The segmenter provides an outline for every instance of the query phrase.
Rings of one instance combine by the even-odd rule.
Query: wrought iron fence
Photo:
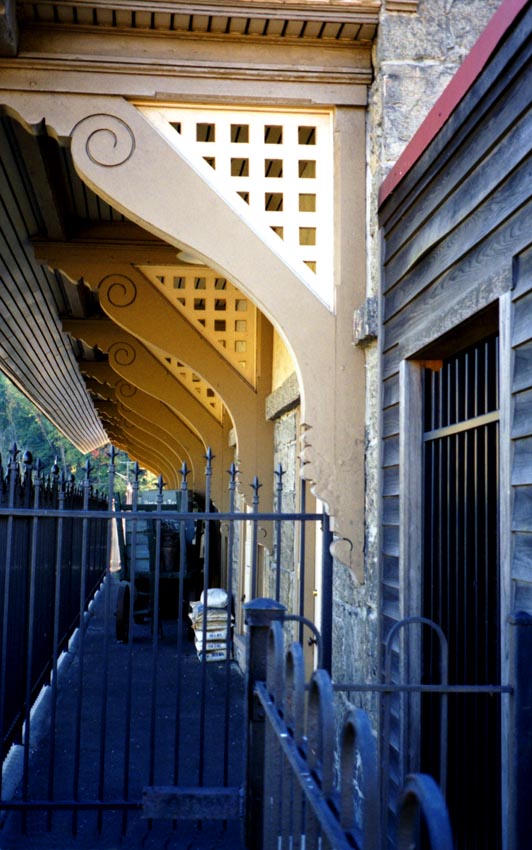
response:
[[[532,786],[532,683],[530,663],[532,656],[532,615],[518,611],[507,618],[508,684],[473,685],[449,683],[447,675],[447,642],[441,630],[426,618],[411,617],[399,622],[387,636],[382,682],[332,682],[325,670],[316,669],[309,684],[305,683],[300,644],[292,644],[285,654],[282,626],[285,616],[284,608],[273,600],[262,599],[246,605],[249,640],[247,819],[249,848],[356,848],[364,850],[388,847],[398,850],[420,846],[434,850],[450,850],[454,845],[445,799],[447,742],[446,705],[459,694],[465,698],[504,699],[509,746],[507,752],[507,804],[504,834],[508,850],[519,850],[528,843],[530,834],[530,793]],[[400,792],[391,791],[394,782],[388,756],[389,747],[397,743],[397,731],[391,728],[390,703],[401,696],[436,694],[442,706],[439,742],[439,777],[416,773],[405,776]],[[434,683],[393,681],[392,660],[401,634],[414,627],[435,629],[441,646],[441,681]],[[371,728],[367,713],[348,705],[339,739],[335,735],[334,692],[379,694],[381,706],[380,734]],[[500,747],[501,740],[486,740],[486,746]]]
[[[246,797],[247,843],[248,848],[356,848],[368,850],[388,845],[387,752],[389,741],[389,705],[394,695],[420,692],[423,688],[447,695],[457,690],[445,680],[434,686],[392,682],[391,663],[393,645],[400,631],[420,619],[399,623],[388,637],[383,683],[332,683],[327,671],[331,659],[331,630],[319,643],[320,667],[305,686],[301,648],[294,643],[285,655],[279,623],[270,630],[272,621],[295,620],[309,626],[301,615],[289,615],[278,599],[253,601],[245,606],[249,628]],[[0,474],[0,613],[1,633],[0,720],[5,746],[24,728],[25,760],[29,759],[30,706],[38,687],[50,677],[55,681],[58,656],[75,626],[83,623],[87,602],[109,564],[110,530],[119,519],[132,529],[132,557],[128,577],[132,602],[127,614],[128,628],[127,647],[129,678],[125,717],[132,716],[132,683],[133,634],[136,612],[133,604],[139,553],[139,523],[147,517],[134,500],[129,510],[118,510],[92,491],[89,467],[80,486],[61,477],[55,469],[46,479],[28,454],[21,466],[14,446],[8,470]],[[511,622],[510,685],[485,686],[482,692],[510,694],[509,727],[513,744],[509,757],[511,781],[509,830],[515,838],[525,836],[529,808],[521,789],[531,787],[532,739],[532,679],[528,674],[532,645],[532,618],[518,613]],[[234,532],[239,523],[251,521],[254,547],[259,522],[323,522],[323,555],[330,558],[327,522],[320,514],[282,512],[282,498],[277,493],[277,511],[259,511],[258,482],[254,481],[255,498],[251,515],[235,512],[235,468],[229,473],[230,509],[227,513],[210,513],[209,484],[206,488],[205,512],[190,512],[185,468],[180,508],[174,512],[180,538],[177,599],[182,600],[185,577],[186,523],[196,518],[207,526],[221,520],[228,523],[227,588],[231,594]],[[452,846],[442,795],[430,777],[410,775],[394,808],[395,848],[410,848],[419,810],[427,824],[429,847],[446,850]],[[335,740],[334,691],[381,693],[384,732],[378,771],[375,742],[366,713],[349,707],[338,744]],[[153,531],[151,651],[155,662],[159,656],[159,571],[164,563],[162,525],[170,514],[162,509],[162,481],[149,520]],[[130,793],[129,721],[124,720],[124,799],[106,801],[102,790],[97,799],[81,800],[76,786],[71,801],[52,794],[33,805],[50,810],[55,806],[148,809]],[[206,662],[207,629],[204,622],[199,642],[203,653],[199,704],[198,795],[206,794]],[[102,672],[99,775],[103,782],[107,766],[106,724],[109,653],[107,642]],[[236,812],[240,788],[228,788],[229,725],[224,730],[223,787],[235,792],[229,801]],[[154,732],[157,715],[152,704],[148,743],[150,766],[147,787],[153,790]],[[180,710],[172,721],[176,739],[174,758],[178,765]],[[209,587],[209,538],[207,534],[203,590]],[[6,802],[1,808],[30,807],[27,798]],[[183,648],[184,634],[177,628],[178,660]],[[80,725],[78,721],[76,759],[81,760]],[[106,597],[105,622],[111,619],[110,598]],[[176,710],[183,693],[181,682],[176,687]],[[228,687],[224,695],[226,719],[231,692]],[[185,817],[169,806],[166,817]],[[228,674],[231,658],[226,648],[224,665]],[[253,556],[253,584],[256,585],[257,563]],[[80,630],[80,649],[83,653],[84,629]],[[177,618],[182,621],[184,611],[179,603]],[[227,636],[230,632],[230,609],[227,613]],[[208,482],[212,457],[207,455]],[[178,770],[174,769],[174,784],[178,786]],[[152,684],[158,674],[154,662]],[[76,710],[81,718],[81,697]],[[173,804],[181,798],[173,791]],[[114,493],[111,473],[109,493]],[[230,817],[226,807],[220,816]]]
[[[90,479],[90,464],[86,466],[84,480],[80,485],[60,472],[56,464],[45,478],[39,460],[34,465],[31,453],[25,452],[20,462],[18,448],[13,444],[6,470],[0,462],[0,723],[3,757],[13,741],[20,740],[24,725],[24,734],[29,735],[31,706],[42,685],[49,681],[59,654],[82,619],[88,603],[102,577],[105,568],[107,547],[107,524],[105,519],[92,518],[92,513],[107,509],[108,498],[93,491]]]
[[[381,789],[382,771],[378,768],[377,745],[367,712],[351,706],[347,709],[337,742],[333,683],[324,669],[314,671],[309,685],[305,684],[303,653],[300,644],[294,643],[285,651],[282,623],[283,613],[271,600],[270,606],[263,600],[246,606],[251,630],[251,676],[262,673],[260,660],[267,628],[267,656],[265,680],[255,681],[250,698],[250,724],[248,766],[248,847],[258,850],[290,849],[378,850],[388,842],[382,843]],[[452,850],[453,844],[451,828],[443,795],[432,777],[413,773],[407,777],[398,799],[396,835],[390,846],[402,850],[413,847],[421,817],[431,850]],[[263,771],[253,775],[253,761],[263,762]]]
[[[13,812],[35,829],[53,829],[64,811],[70,814],[73,833],[80,827],[80,811],[96,815],[98,832],[119,812],[122,836],[141,814],[148,820],[193,818],[238,818],[242,796],[242,767],[245,735],[241,709],[243,682],[236,688],[232,641],[232,599],[240,598],[235,573],[241,549],[237,535],[249,534],[251,585],[257,591],[259,532],[265,525],[324,523],[323,512],[284,512],[279,485],[275,508],[263,510],[258,496],[261,483],[254,479],[252,512],[239,511],[236,506],[237,472],[234,464],[228,472],[228,512],[216,511],[209,498],[213,456],[207,451],[205,492],[191,493],[187,484],[188,470],[183,466],[181,490],[163,494],[162,478],[155,493],[139,495],[138,465],[132,466],[131,500],[126,506],[111,498],[93,506],[89,469],[80,489],[81,500],[70,499],[70,484],[53,475],[45,480],[39,470],[20,470],[15,457],[11,464],[11,494],[0,508],[0,522],[12,529],[27,528],[31,536],[17,562],[17,569],[26,576],[29,588],[21,604],[28,609],[22,631],[33,636],[54,633],[39,681],[45,683],[51,672],[49,733],[39,742],[39,769],[31,752],[30,707],[38,685],[25,678],[18,699],[18,732],[24,723],[22,780],[12,796],[2,799],[0,811]],[[229,604],[217,629],[221,658],[218,664],[207,664],[213,638],[208,619],[200,616],[193,643],[187,631],[189,604],[221,579]],[[4,661],[8,662],[14,568],[14,542],[6,537],[4,581],[0,585],[5,595]],[[79,624],[75,664],[57,673],[59,651],[71,629]],[[37,603],[32,587],[47,573],[47,607],[53,611],[50,621],[36,621]],[[91,565],[106,565],[104,580],[89,619],[84,617],[87,599],[103,573]],[[201,567],[195,566],[189,546],[189,526],[195,526],[195,541],[201,528]],[[121,571],[110,557],[113,530],[122,530]],[[10,674],[6,671],[1,683],[2,712],[13,695]],[[17,649],[24,666],[33,665],[33,639]],[[208,738],[214,710],[220,728],[216,747]],[[22,480],[32,488],[25,501],[14,497]],[[111,450],[108,496],[114,496],[114,464]],[[193,695],[193,717],[182,710],[190,690]],[[269,569],[279,575],[282,556],[277,552]],[[63,595],[74,602],[69,614],[61,611]],[[42,566],[36,553],[41,545],[48,550]],[[81,556],[69,554],[69,544],[81,546]],[[92,542],[89,532],[100,528],[101,538]],[[172,536],[176,545],[172,552],[164,551]],[[313,626],[296,616],[301,629]],[[66,750],[62,742],[65,729],[70,743]],[[239,741],[231,744],[236,727]],[[324,656],[323,640],[317,650]],[[213,678],[220,684],[213,693]]]

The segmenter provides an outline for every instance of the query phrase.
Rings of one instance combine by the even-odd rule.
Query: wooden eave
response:
[[[298,39],[308,41],[372,42],[376,35],[381,0],[372,0],[331,3],[313,2],[286,3],[275,0],[268,2],[234,2],[227,4],[213,0],[190,3],[129,1],[104,0],[17,0],[17,15],[21,28],[37,25],[57,25],[61,27],[111,29],[118,31],[134,31],[183,34],[206,37],[245,37],[267,39]]]

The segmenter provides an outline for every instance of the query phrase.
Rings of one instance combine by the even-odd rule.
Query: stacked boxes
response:
[[[204,628],[205,630],[205,655],[206,661],[222,661],[231,656],[231,634],[233,619],[232,615],[228,624],[228,595],[226,591],[220,588],[212,588],[207,591],[207,605],[204,604],[204,594],[202,593],[200,601],[191,602],[189,615],[194,633],[194,639],[196,651],[200,660],[202,659],[204,646]]]

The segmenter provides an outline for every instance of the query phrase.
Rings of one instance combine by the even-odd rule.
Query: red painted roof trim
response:
[[[518,15],[531,0],[504,0],[493,16],[475,44],[435,104],[406,147],[398,160],[381,185],[379,193],[379,207],[388,197],[430,144],[478,77],[497,46]]]

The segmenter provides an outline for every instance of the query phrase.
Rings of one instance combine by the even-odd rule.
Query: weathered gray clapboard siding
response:
[[[514,399],[514,411],[512,431],[512,437],[515,439],[529,435],[531,434],[532,412],[532,384],[527,389],[516,393]]]
[[[500,386],[507,408],[512,399],[512,461],[505,466],[512,489],[511,526],[512,530],[511,563],[503,566],[512,581],[513,601],[532,611],[532,260],[524,253],[532,243],[532,3],[518,20],[439,133],[381,207],[381,221],[384,237],[382,356],[383,399],[382,582],[382,639],[402,616],[419,612],[419,579],[410,562],[413,546],[422,546],[422,528],[414,529],[415,544],[406,544],[421,510],[419,496],[407,490],[414,480],[405,464],[422,464],[417,422],[414,442],[408,439],[409,411],[399,409],[403,392],[408,401],[410,389],[401,390],[400,373],[408,384],[413,373],[402,365],[407,358],[444,356],[423,351],[443,336],[513,290],[513,309],[500,312],[509,319],[503,339],[511,339],[513,353],[512,386]],[[408,768],[404,753],[398,759],[399,772]],[[399,742],[405,718],[397,715]],[[398,664],[393,673],[397,681],[402,673]],[[401,517],[411,524],[401,529]],[[406,433],[399,434],[399,422]]]
[[[522,203],[528,199],[527,186],[531,168],[529,154],[532,147],[532,112],[529,106],[527,111],[502,140],[473,171],[456,184],[438,208],[438,216],[429,215],[428,220],[416,231],[412,240],[408,242],[387,262],[391,279],[399,283],[413,266],[417,266],[418,274],[414,284],[430,273],[433,277],[449,266],[496,227]],[[396,297],[394,306],[399,309],[402,302]],[[528,85],[532,86],[532,69]],[[398,292],[403,293],[405,289],[401,285]],[[434,204],[429,211],[434,212]],[[429,269],[424,268],[428,261]]]
[[[513,380],[512,387],[514,393],[532,386],[532,342],[514,347],[513,354]]]
[[[513,368],[512,381],[513,413],[511,422],[512,456],[511,483],[513,494],[511,525],[512,531],[512,554],[511,573],[515,596],[514,605],[532,611],[532,248],[514,261],[515,273],[515,285],[513,293],[513,317],[511,338],[513,350]]]
[[[532,483],[532,435],[513,441],[513,457],[511,482],[513,486]]]
[[[432,251],[405,272],[387,296],[385,304],[385,321],[391,320],[390,328],[404,326],[405,318],[397,315],[416,298],[423,306],[428,297],[434,305],[447,295],[453,295],[452,289],[463,284],[463,258],[467,255],[468,274],[474,276],[480,284],[482,266],[489,257],[493,270],[506,262],[506,252],[508,248],[521,250],[527,246],[529,238],[520,206],[524,205],[530,215],[531,206],[529,189],[532,178],[532,157],[529,152],[524,163],[499,185],[495,193],[485,198],[472,214],[440,241]],[[427,281],[438,281],[428,292],[426,287]],[[530,150],[532,150],[532,131],[529,135]],[[501,161],[497,167],[501,169],[505,164]]]
[[[532,285],[531,283],[530,290],[527,294],[521,294],[523,291],[523,283],[520,279],[520,297],[516,299],[514,294],[514,304],[512,328],[512,345],[514,348],[524,343],[528,343],[532,341],[532,325],[531,321],[532,301]]]
[[[399,470],[397,466],[389,468],[384,468],[383,473],[383,496],[399,495]]]
[[[398,492],[395,491],[398,485],[399,465],[399,380],[385,381],[384,396],[384,405],[382,417],[382,434],[383,440],[382,461],[387,484],[383,501],[382,568],[382,613],[389,617],[391,622],[399,619],[400,590],[399,585],[399,506]]]
[[[62,314],[68,311],[56,275],[35,263],[30,237],[43,230],[44,225],[32,194],[31,180],[17,151],[15,132],[7,118],[0,121],[0,281],[0,344],[3,350],[3,369],[38,403],[40,408],[53,422],[66,424],[67,436],[87,451],[106,442],[106,436],[97,418],[79,372],[70,342],[60,327],[56,306]]]
[[[383,381],[383,409],[386,409],[398,403],[400,390],[398,375],[394,374],[392,377]]]
[[[383,547],[383,553],[388,556],[399,557],[399,530],[397,525],[385,525],[383,529],[383,539],[382,543]]]
[[[453,284],[447,291],[437,283],[439,290],[436,297],[430,298],[430,291],[423,301],[423,308],[420,299],[412,302],[400,317],[403,327],[397,321],[394,327],[384,327],[384,335],[383,374],[387,379],[397,372],[401,363],[405,358],[412,357],[439,337],[453,329],[487,306],[496,302],[501,295],[510,290],[512,283],[512,269],[511,262],[502,259],[506,253],[503,249],[498,269],[491,273],[495,260],[488,252],[483,256],[475,256],[473,264],[466,258]],[[485,264],[484,275],[476,265],[481,262]],[[512,246],[509,246],[507,256],[512,257]],[[412,316],[410,322],[405,319],[411,312]]]
[[[415,288],[410,288],[410,299],[401,304],[401,312],[397,313],[395,306],[385,309],[386,330],[385,345],[404,342],[403,337],[413,334],[420,325],[432,325],[433,332],[438,335],[437,318],[452,303],[461,301],[466,291],[483,298],[477,309],[502,294],[508,288],[504,272],[508,267],[508,257],[514,256],[526,247],[530,240],[530,220],[532,216],[532,201],[529,201],[508,218],[500,227],[493,229],[489,236],[473,246],[467,246],[467,252],[462,260],[456,259],[453,266],[438,276],[433,276],[430,261],[425,264],[426,277],[421,277],[417,267],[405,281],[407,288],[412,277],[416,278]],[[532,168],[527,178],[528,185],[532,180]],[[388,316],[393,316],[388,322]]]
[[[382,513],[383,523],[389,525],[398,525],[399,521],[399,498],[396,496],[392,496],[383,499],[382,508]]]
[[[532,532],[532,483],[531,485],[516,487],[514,493],[512,519],[512,531],[525,531]]]
[[[401,276],[399,258],[405,268],[409,257],[415,261],[410,240],[414,237],[418,257],[429,250],[465,217],[471,214],[479,200],[493,191],[500,180],[519,164],[527,148],[527,135],[530,124],[530,87],[532,83],[532,70],[528,56],[520,57],[528,63],[522,68],[522,77],[516,80],[511,97],[507,97],[507,87],[510,81],[505,79],[497,84],[498,99],[492,112],[492,97],[483,103],[480,115],[477,110],[469,115],[461,129],[426,173],[411,200],[416,203],[410,210],[408,200],[402,210],[409,217],[405,224],[400,216],[391,217],[386,224],[389,233],[385,250],[386,263],[396,262],[395,277]],[[506,163],[502,173],[498,166],[500,159]],[[442,212],[436,219],[432,215],[434,208]],[[471,162],[477,163],[476,169],[470,171]],[[528,44],[527,53],[532,55],[532,47]],[[516,74],[521,68],[512,68]],[[468,157],[463,157],[465,147]]]
[[[383,439],[383,461],[384,465],[390,467],[399,463],[399,436],[395,434],[395,436]]]

